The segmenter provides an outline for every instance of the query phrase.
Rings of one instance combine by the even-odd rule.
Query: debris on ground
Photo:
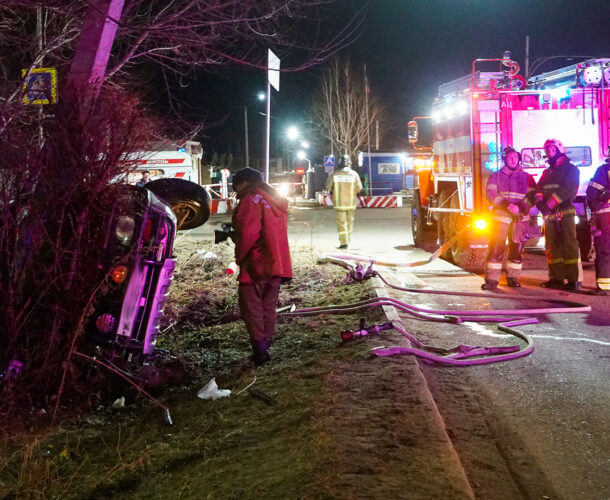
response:
[[[219,398],[226,397],[230,396],[232,390],[223,389],[219,389],[217,384],[215,378],[212,378],[206,385],[199,390],[197,395],[200,399],[209,400],[214,400]]]

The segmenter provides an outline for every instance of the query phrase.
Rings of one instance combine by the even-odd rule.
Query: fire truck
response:
[[[543,144],[548,137],[561,140],[567,149],[567,155],[580,171],[580,187],[574,203],[577,211],[577,231],[583,261],[593,258],[590,216],[585,199],[586,188],[597,167],[604,162],[610,141],[610,59],[594,59],[526,79],[519,74],[519,66],[507,51],[502,58],[473,60],[471,74],[440,86],[430,117],[424,117],[432,122],[433,165],[418,168],[415,177],[412,207],[412,230],[416,246],[442,245],[461,232],[443,256],[454,261],[458,266],[481,273],[485,265],[488,235],[485,231],[490,215],[490,205],[486,198],[486,184],[490,174],[502,168],[501,151],[510,145],[522,153],[523,168],[538,180],[546,166]],[[535,246],[541,237],[541,218],[535,207],[530,213],[528,246]],[[419,136],[418,127],[420,120],[413,119],[409,124],[409,141],[416,146]],[[484,72],[480,68],[496,70]]]

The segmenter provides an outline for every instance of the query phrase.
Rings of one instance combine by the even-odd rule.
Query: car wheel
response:
[[[175,214],[177,218],[177,229],[182,230],[192,229],[200,226],[208,220],[210,215],[210,198],[208,192],[201,186],[195,183],[181,179],[169,178],[161,178],[148,183],[144,186],[167,203]]]

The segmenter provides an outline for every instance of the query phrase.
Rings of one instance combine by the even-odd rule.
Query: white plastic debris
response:
[[[112,407],[114,409],[120,409],[125,407],[125,398],[124,396],[120,396],[122,397],[118,398],[113,402]]]
[[[196,252],[199,257],[204,260],[207,259],[217,259],[218,257],[216,254],[210,251],[202,249],[197,249]]]
[[[208,400],[209,399],[214,400],[222,397],[226,397],[231,394],[231,390],[225,389],[219,390],[215,378],[212,378],[205,386],[200,389],[197,395],[200,399]]]

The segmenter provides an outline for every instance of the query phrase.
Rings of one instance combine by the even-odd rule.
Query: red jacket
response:
[[[288,200],[280,195],[277,191],[267,184],[261,183],[249,187],[237,195],[239,202],[233,214],[232,223],[236,233],[235,242],[235,261],[240,267],[239,282],[247,283],[272,277],[280,277],[286,280],[292,278],[292,271],[287,233],[287,224]]]

